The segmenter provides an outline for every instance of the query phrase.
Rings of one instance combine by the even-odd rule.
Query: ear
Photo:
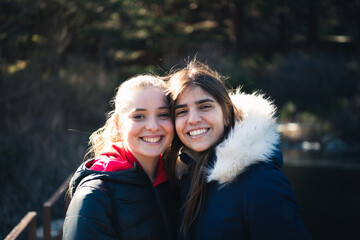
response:
[[[116,113],[115,113],[111,116],[114,125],[112,125],[112,133],[114,138],[115,136],[115,142],[120,142],[122,141],[122,137],[123,127],[121,121],[122,119],[120,114]]]
[[[117,131],[120,131],[120,127],[119,118],[120,120],[119,114],[115,113],[114,112],[113,119],[114,123],[116,127]]]

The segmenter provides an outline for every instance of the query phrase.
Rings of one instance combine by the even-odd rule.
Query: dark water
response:
[[[303,220],[306,226],[314,239],[360,239],[360,153],[329,153],[288,151],[284,151],[284,156],[285,164],[282,170],[290,180],[294,188],[297,198]]]

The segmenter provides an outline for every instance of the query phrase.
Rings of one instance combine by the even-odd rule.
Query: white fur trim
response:
[[[244,116],[244,120],[237,122],[226,140],[216,147],[216,153],[217,159],[213,167],[206,169],[207,182],[213,181],[217,181],[221,184],[227,184],[234,180],[234,178],[240,174],[249,166],[258,162],[267,161],[270,155],[273,151],[280,138],[276,129],[277,121],[275,116],[276,108],[272,103],[262,95],[255,93],[250,95],[242,93],[238,90],[235,94],[231,94],[231,98],[236,107],[241,110]]]

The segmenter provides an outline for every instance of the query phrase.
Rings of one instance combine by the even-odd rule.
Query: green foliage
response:
[[[297,110],[295,104],[293,102],[289,101],[284,104],[280,110],[279,117],[280,121],[287,122],[292,122],[294,121],[294,117],[296,113]]]
[[[247,92],[251,92],[255,89],[254,83],[254,79],[253,72],[254,68],[250,67],[249,66],[254,59],[246,59],[241,61],[237,61],[231,58],[224,58],[220,61],[219,68],[223,73],[224,75],[228,77],[227,81],[230,86],[228,88],[235,89],[239,87],[244,91]]]
[[[2,113],[0,120],[0,167],[2,187],[5,196],[11,196],[0,200],[0,215],[9,220],[9,225],[2,225],[1,234],[9,231],[27,210],[38,209],[40,205],[81,161],[84,154],[88,135],[103,124],[106,112],[110,110],[108,103],[119,83],[136,74],[149,72],[164,75],[174,66],[194,57],[207,63],[221,74],[227,76],[229,87],[235,88],[241,85],[243,91],[252,92],[260,88],[280,106],[280,119],[300,121],[319,126],[320,134],[335,131],[335,135],[359,140],[355,133],[359,131],[359,69],[360,63],[358,51],[359,1],[353,0],[342,2],[330,0],[312,1],[277,1],[197,0],[193,1],[171,0],[30,0],[1,0],[0,5],[0,106]],[[11,204],[19,208],[7,210]],[[17,179],[16,175],[22,175],[22,180]],[[77,130],[69,133],[68,128]]]
[[[77,58],[69,60],[69,64],[59,71],[61,75],[57,78],[42,71],[40,66],[32,62],[23,69],[12,72],[1,72],[1,89],[6,89],[1,96],[0,103],[3,116],[0,120],[0,186],[7,195],[0,200],[0,211],[2,216],[7,219],[6,224],[2,225],[1,232],[5,234],[16,224],[27,211],[34,210],[41,214],[41,204],[47,200],[64,180],[82,161],[87,145],[87,139],[91,133],[105,121],[104,113],[110,110],[109,102],[120,79],[115,73],[107,72],[93,63],[84,62]],[[54,218],[62,216],[54,213]],[[4,69],[9,69],[5,64]]]

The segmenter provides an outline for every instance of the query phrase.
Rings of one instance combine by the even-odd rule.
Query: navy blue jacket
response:
[[[285,175],[281,172],[280,168],[283,163],[281,151],[277,151],[271,162],[264,162],[255,164],[251,166],[231,183],[223,186],[215,181],[207,182],[205,203],[201,212],[191,227],[189,235],[190,239],[194,239],[198,240],[205,239],[272,239],[276,240],[287,239],[311,239],[309,234],[302,221],[299,210],[292,187]],[[188,173],[182,178],[181,193],[182,204],[185,200],[188,192],[190,181]]]

